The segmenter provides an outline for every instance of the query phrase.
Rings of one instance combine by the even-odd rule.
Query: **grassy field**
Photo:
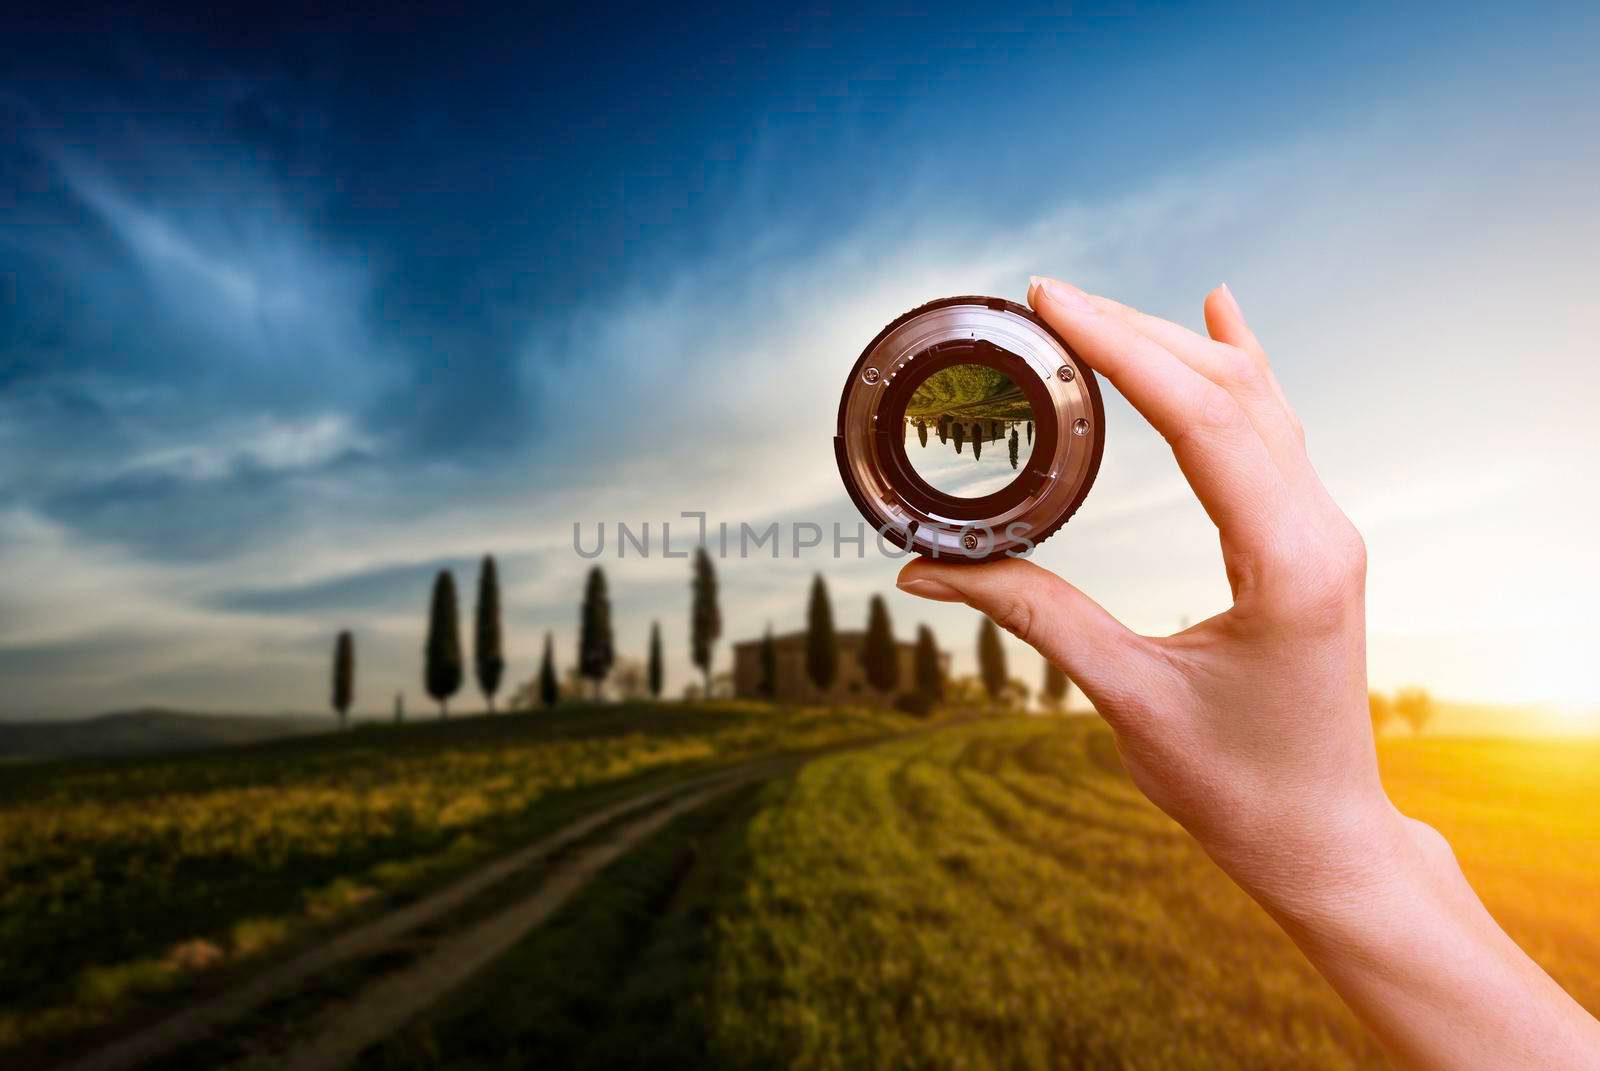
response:
[[[1294,949],[1174,825],[1143,801],[1121,775],[1109,736],[1093,722],[988,722],[814,761],[799,776],[673,825],[644,850],[620,862],[556,920],[406,1033],[365,1055],[366,1071],[444,1067],[967,1068],[1381,1068],[1374,1046]],[[1422,739],[1384,742],[1385,776],[1402,807],[1446,831],[1474,883],[1514,936],[1590,1009],[1600,1011],[1600,807],[1600,743],[1506,743]]]
[[[958,364],[936,372],[916,388],[907,406],[906,417],[911,420],[923,419],[933,421],[944,415],[959,420],[983,419],[1016,420],[1031,420],[1031,408],[1020,388],[1000,371],[976,364]]]
[[[162,759],[80,761],[12,766],[0,786],[0,1049],[74,1034],[150,1003],[172,1002],[336,926],[410,895],[623,793],[741,759],[885,734],[914,724],[901,717],[859,711],[778,710],[738,705],[688,706],[676,704],[561,708],[554,712],[378,727]]]

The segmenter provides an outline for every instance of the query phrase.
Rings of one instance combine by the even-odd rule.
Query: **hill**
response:
[[[526,1066],[858,1069],[1235,1068],[1359,1069],[1388,1067],[1373,1042],[1291,943],[1182,830],[1144,800],[1122,772],[1110,733],[1086,718],[983,721],[814,761],[793,778],[763,786],[745,805],[692,817],[616,865],[580,899],[464,988],[357,1062],[359,1071]],[[1480,741],[1426,737],[1384,740],[1384,779],[1401,808],[1443,830],[1495,918],[1583,1005],[1600,1010],[1594,854],[1600,816],[1588,803],[1600,759],[1599,741]]]
[[[18,1046],[62,1044],[127,1015],[181,1005],[223,968],[248,973],[272,955],[309,944],[338,926],[399,903],[620,798],[752,759],[879,737],[915,724],[902,716],[852,708],[781,708],[757,703],[570,705],[545,711],[382,724],[178,755],[28,762],[0,776],[0,1032],[0,1066],[40,1066],[37,1050],[18,1056]],[[133,725],[211,723],[206,717],[145,712]]]
[[[29,759],[111,757],[178,752],[253,743],[301,734],[333,730],[333,719],[287,715],[218,715],[186,712],[157,708],[143,708],[69,721],[0,722],[0,759]]]

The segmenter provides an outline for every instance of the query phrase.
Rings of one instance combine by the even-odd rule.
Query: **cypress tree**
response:
[[[499,588],[496,564],[492,556],[486,555],[481,562],[476,613],[475,660],[476,676],[490,713],[494,712],[494,697],[500,685],[505,665],[503,650]]]
[[[975,433],[972,443],[974,460],[981,460],[981,453],[983,442],[981,436],[977,434],[977,429],[975,425]]]
[[[1018,468],[1019,458],[1019,445],[1020,447],[1018,432],[1014,429],[1010,432],[1009,443],[1009,456],[1011,466],[1014,470]]]
[[[425,686],[428,694],[440,704],[441,719],[448,716],[448,701],[459,689],[463,681],[464,668],[459,629],[459,617],[456,589],[452,574],[447,570],[441,570],[435,580],[432,596],[429,628],[425,652]]]
[[[977,655],[981,681],[992,702],[998,701],[1004,693],[1008,680],[1004,652],[998,627],[986,616],[980,627],[977,646]]]
[[[953,431],[956,454],[962,453],[962,448],[965,438],[965,425],[955,422]]]
[[[661,636],[658,622],[652,622],[648,660],[648,686],[651,698],[660,700],[664,685],[664,666]]]
[[[919,627],[915,652],[916,691],[926,709],[930,710],[943,700],[944,687],[943,672],[934,636],[930,628],[924,625]]]
[[[346,727],[348,711],[353,701],[354,673],[354,647],[352,633],[347,630],[339,633],[336,639],[333,664],[332,705],[338,714],[341,729]]]
[[[1044,678],[1041,690],[1041,697],[1045,705],[1054,712],[1061,709],[1069,692],[1070,684],[1064,672],[1048,660],[1046,660]]]
[[[916,424],[919,442],[924,449],[928,442],[928,430],[926,422],[919,419]]]
[[[691,651],[693,663],[702,670],[705,682],[705,698],[711,697],[711,675],[714,645],[721,633],[721,622],[716,575],[709,554],[703,545],[696,550],[693,566],[691,619]]]
[[[937,428],[939,441],[943,444],[947,443],[949,439],[950,429],[950,421],[948,415],[941,415],[938,421]]]
[[[553,637],[547,632],[539,674],[539,698],[546,707],[554,707],[560,699],[558,675],[554,663],[553,648]]]
[[[814,579],[808,609],[807,624],[806,667],[808,677],[819,690],[825,693],[831,689],[837,675],[838,661],[838,649],[830,603],[824,581],[819,573]]]
[[[609,672],[614,662],[614,643],[608,594],[603,571],[597,566],[590,570],[582,606],[579,648],[579,674],[593,682],[593,698],[599,701],[601,684]]]
[[[401,724],[404,720],[404,700],[403,693],[397,692],[394,698],[394,703],[393,716],[395,724]]]
[[[899,671],[896,645],[893,638],[892,628],[886,604],[881,596],[876,595],[870,600],[868,621],[863,650],[863,668],[868,682],[880,692],[893,692],[898,685]]]
[[[760,671],[761,677],[758,689],[759,693],[770,700],[776,700],[778,692],[777,684],[778,670],[777,650],[772,628],[769,622],[760,647]]]
[[[1033,441],[1034,429],[1034,424],[1032,420],[1029,420],[1026,425],[1027,440],[1030,445]]]

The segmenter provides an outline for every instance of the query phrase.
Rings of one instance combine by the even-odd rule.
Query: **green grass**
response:
[[[856,710],[781,710],[748,704],[660,705],[637,704],[382,727],[162,759],[79,761],[31,765],[8,770],[0,798],[0,1049],[75,1035],[150,1003],[175,1003],[198,989],[250,971],[260,960],[413,894],[624,793],[755,756],[880,735],[910,726],[908,719]]]
[[[560,917],[407,1032],[365,1055],[367,1071],[445,1067],[954,1068],[1383,1068],[1375,1046],[1289,942],[1181,831],[1140,797],[1122,775],[1109,734],[1092,721],[992,721],[821,759],[745,803],[672,826],[639,854],[618,863]],[[1385,777],[1403,808],[1444,828],[1491,909],[1581,1002],[1599,1011],[1600,816],[1591,804],[1600,744],[1398,740],[1384,742]]]
[[[936,422],[942,415],[963,421],[974,419],[1027,420],[1032,418],[1031,408],[1021,389],[1000,371],[976,364],[958,364],[936,372],[916,388],[907,406],[906,417],[913,421],[920,419]]]

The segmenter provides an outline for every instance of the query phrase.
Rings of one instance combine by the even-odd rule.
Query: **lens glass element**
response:
[[[1034,442],[1034,413],[1022,390],[1003,372],[985,365],[965,363],[941,368],[917,386],[905,409],[905,453],[916,473],[932,487],[954,497],[979,498],[1004,488],[1026,467]]]

